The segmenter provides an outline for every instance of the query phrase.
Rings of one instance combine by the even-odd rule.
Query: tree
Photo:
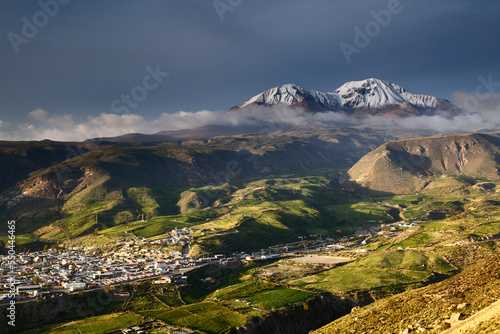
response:
[[[111,288],[109,284],[105,284],[104,288],[104,292],[108,294],[111,290]]]
[[[40,283],[40,278],[37,274],[37,276],[34,276],[32,280],[35,285],[41,284]]]

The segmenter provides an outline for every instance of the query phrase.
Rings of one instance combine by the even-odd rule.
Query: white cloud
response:
[[[32,119],[41,122],[45,122],[48,117],[48,112],[40,108],[39,108],[32,111],[28,114],[28,117]]]
[[[28,115],[28,117],[40,123],[49,125],[50,126],[59,127],[63,128],[64,127],[71,127],[73,124],[73,119],[70,114],[60,115],[51,115],[46,111],[40,108],[31,111]]]
[[[151,134],[163,131],[196,128],[209,125],[244,126],[250,125],[266,127],[265,131],[272,131],[283,130],[290,127],[314,129],[320,127],[335,127],[339,124],[362,125],[379,125],[404,129],[419,130],[432,130],[440,132],[473,131],[488,129],[496,126],[492,119],[500,120],[500,116],[498,112],[500,104],[500,96],[496,96],[497,100],[482,100],[481,108],[492,111],[485,117],[478,113],[448,119],[438,116],[427,116],[404,118],[394,118],[390,119],[371,116],[362,119],[350,117],[342,113],[328,112],[312,114],[299,109],[294,109],[284,106],[276,106],[272,108],[257,107],[245,110],[235,111],[210,111],[206,110],[191,112],[161,113],[157,119],[149,120],[140,115],[103,113],[97,116],[90,116],[83,122],[75,123],[71,115],[53,115],[42,109],[36,109],[29,113],[29,117],[34,123],[15,124],[0,122],[0,140],[37,140],[48,139],[60,141],[82,141],[89,138],[110,137],[131,133],[140,133]]]

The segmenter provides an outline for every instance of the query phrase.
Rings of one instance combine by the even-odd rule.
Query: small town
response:
[[[377,225],[365,230],[358,230],[356,234],[339,240],[328,238],[324,240],[315,239],[313,235],[305,243],[305,237],[299,237],[300,241],[292,243],[272,246],[250,254],[244,252],[234,253],[230,256],[220,254],[194,259],[183,252],[147,246],[158,244],[189,246],[192,230],[188,228],[176,229],[171,232],[172,237],[151,241],[144,238],[128,238],[119,240],[120,251],[102,253],[93,246],[83,247],[69,247],[65,249],[52,249],[44,251],[20,253],[15,255],[16,300],[27,300],[35,298],[53,298],[64,294],[77,292],[83,290],[102,289],[106,286],[112,286],[152,279],[156,284],[172,283],[181,284],[186,283],[189,271],[212,262],[225,264],[238,261],[257,261],[299,256],[319,252],[333,254],[340,250],[366,245],[369,237],[377,235],[392,237],[397,236],[396,228],[418,226],[414,223],[408,224],[399,221],[398,223]],[[7,265],[7,256],[0,256],[0,285],[6,290],[12,274]],[[8,301],[8,292],[0,295],[0,303]],[[363,249],[356,249],[357,253],[369,252]]]

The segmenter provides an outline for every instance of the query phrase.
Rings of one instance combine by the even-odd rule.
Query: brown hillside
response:
[[[395,141],[386,143],[363,157],[348,171],[348,179],[372,190],[395,193],[405,193],[418,191],[425,187],[431,177],[443,175],[459,175],[496,180],[500,178],[499,170],[500,166],[500,138],[483,134],[453,134],[422,138]]]

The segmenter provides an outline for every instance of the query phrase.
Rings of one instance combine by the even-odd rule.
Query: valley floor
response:
[[[423,333],[458,332],[478,326],[491,333],[498,329],[498,302],[500,287],[499,253],[500,249],[500,183],[451,176],[435,178],[421,193],[396,195],[373,194],[343,189],[331,180],[329,171],[317,175],[280,177],[216,186],[219,197],[201,207],[198,199],[207,189],[196,187],[183,191],[180,204],[186,209],[183,213],[120,224],[84,235],[66,244],[72,247],[86,247],[104,262],[108,259],[111,266],[132,268],[130,276],[157,270],[166,276],[159,282],[118,282],[110,287],[111,301],[83,319],[76,313],[84,295],[75,294],[68,301],[67,312],[61,312],[54,318],[42,319],[36,330],[26,317],[21,331],[33,333],[78,333],[78,328],[85,328],[87,333],[117,333],[132,326],[146,327],[149,334],[184,329],[199,333],[271,333],[278,328],[292,334],[317,329],[317,333],[408,333],[418,331]],[[85,265],[76,252],[67,257],[68,264],[35,262],[23,277],[28,285],[35,279],[45,279],[57,266],[69,272],[76,284],[78,269]],[[317,319],[311,318],[292,329],[295,319],[302,319],[309,312],[317,312]],[[173,271],[184,267],[194,269],[183,279]],[[40,300],[38,306],[47,313],[49,303],[60,301]],[[201,267],[194,266],[202,262],[210,263]],[[144,190],[140,195],[149,198]],[[336,312],[320,313],[332,309]]]

